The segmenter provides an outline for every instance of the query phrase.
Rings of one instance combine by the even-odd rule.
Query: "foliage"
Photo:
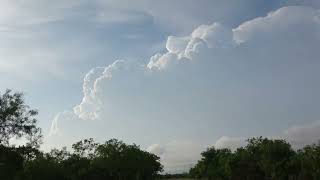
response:
[[[14,137],[19,138],[25,136],[29,141],[28,146],[39,146],[41,135],[40,128],[36,127],[37,119],[36,121],[35,116],[39,113],[35,110],[30,108],[24,103],[23,94],[21,93],[12,93],[11,90],[6,90],[5,94],[0,95],[0,144],[8,145],[10,139]]]
[[[115,139],[112,139],[102,144],[96,143],[92,139],[76,142],[73,146],[74,147],[73,152],[69,152],[66,148],[58,149],[54,149],[47,153],[40,152],[39,150],[29,147],[12,147],[0,146],[0,180],[9,180],[13,179],[18,180],[57,180],[98,180],[102,179],[119,180],[150,180],[155,179],[162,170],[162,166],[159,161],[159,157],[146,151],[142,151],[137,145],[128,145]],[[82,142],[82,147],[86,147],[83,152],[93,152],[90,154],[79,153],[78,148]],[[89,142],[95,146],[87,146]]]
[[[190,176],[200,179],[201,178],[224,180],[238,180],[242,179],[259,180],[263,179],[274,180],[284,180],[288,179],[301,180],[307,179],[314,180],[320,179],[320,144],[316,144],[304,147],[303,149],[295,151],[291,148],[291,145],[284,140],[272,140],[260,137],[258,138],[254,138],[248,139],[248,143],[247,146],[239,148],[233,152],[227,149],[216,149],[213,147],[209,148],[201,154],[202,158],[189,172]]]
[[[128,145],[115,139],[110,140],[102,144],[95,143],[92,139],[87,139],[73,144],[73,153],[69,152],[64,148],[60,150],[54,149],[49,153],[41,154],[37,158],[28,161],[24,163],[23,171],[18,178],[23,179],[37,180],[44,179],[80,180],[118,179],[122,180],[129,179],[149,180],[155,178],[158,172],[162,171],[162,167],[157,156],[141,150],[137,145]]]
[[[153,154],[142,150],[136,144],[128,145],[121,141],[114,139],[109,140],[101,144],[96,142],[92,139],[86,139],[73,144],[71,153],[67,148],[58,149],[54,149],[47,153],[42,152],[38,149],[41,142],[41,131],[36,125],[37,121],[35,117],[38,111],[29,108],[24,102],[23,94],[19,93],[12,93],[9,89],[2,95],[0,95],[0,179],[3,180],[80,180],[100,180],[104,179],[113,180],[150,180],[160,178],[181,178],[192,177],[197,179],[220,180],[304,180],[320,180],[320,143],[307,146],[299,150],[293,150],[290,144],[283,140],[272,140],[260,137],[248,139],[248,144],[244,147],[239,148],[233,152],[228,149],[217,149],[212,147],[201,153],[202,157],[194,167],[190,169],[189,174],[163,175],[158,174],[164,169],[160,163],[160,158]],[[17,147],[9,145],[9,140],[13,138],[20,138],[24,137],[29,141],[26,145]]]

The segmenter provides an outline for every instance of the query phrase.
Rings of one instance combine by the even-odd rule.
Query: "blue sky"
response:
[[[208,146],[235,148],[244,144],[244,139],[253,136],[264,136],[288,139],[296,148],[320,139],[319,96],[320,85],[319,81],[320,3],[316,0],[247,0],[233,1],[199,0],[166,0],[162,1],[130,0],[115,1],[111,0],[77,0],[63,1],[31,0],[27,1],[11,0],[0,0],[0,92],[8,88],[25,92],[27,103],[39,110],[39,125],[43,128],[44,138],[43,149],[68,145],[82,138],[92,137],[100,141],[112,138],[118,138],[126,142],[140,144],[142,148],[160,155],[166,171],[183,171],[192,165],[199,157],[199,153]]]

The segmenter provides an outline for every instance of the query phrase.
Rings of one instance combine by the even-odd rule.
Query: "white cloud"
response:
[[[305,146],[305,145],[309,145],[311,144],[320,142],[320,121],[316,121],[316,122],[308,124],[303,125],[299,125],[293,126],[287,129],[284,133],[283,137],[289,141],[293,146],[295,148],[301,148]]]
[[[104,4],[112,4],[118,8],[128,8],[129,3],[132,9],[145,12],[151,15],[154,19],[155,23],[172,32],[179,33],[188,33],[202,24],[205,24],[209,22],[225,22],[230,25],[235,26],[246,20],[254,19],[257,15],[264,15],[268,12],[283,6],[297,5],[301,6],[305,5],[310,7],[319,8],[320,4],[317,0],[287,0],[279,2],[278,0],[269,0],[268,2],[260,1],[241,0],[237,1],[224,1],[222,2],[218,0],[204,0],[195,3],[193,0],[185,0],[182,2],[178,0],[164,0],[155,2],[146,0],[139,0],[133,4],[126,0],[124,1],[114,2],[110,1]]]
[[[129,88],[130,80],[134,83],[136,79],[138,79],[143,72],[143,71],[139,70],[144,68],[134,63],[127,62],[122,60],[117,60],[112,64],[106,67],[100,67],[92,69],[85,77],[83,87],[84,96],[81,103],[74,108],[74,112],[82,119],[88,119],[93,120],[99,118],[99,113],[103,113],[104,110],[106,110],[106,106],[108,106],[105,101],[112,101],[112,97],[113,93],[117,93],[123,90],[130,90],[128,89],[119,89],[122,88]],[[110,93],[105,94],[106,90]]]
[[[192,32],[191,37],[194,38],[199,38],[205,41],[208,47],[210,48],[214,48],[216,47],[221,48],[230,47],[230,45],[233,45],[233,35],[231,30],[218,23],[214,23],[211,25],[202,25],[200,26]]]
[[[157,145],[159,144],[154,144],[148,147],[147,149],[149,152],[157,154],[161,158],[161,162],[164,166],[164,171],[167,173],[180,173],[187,172],[197,161],[200,157],[200,152],[205,148],[200,145],[190,141],[181,140],[179,141],[172,141],[167,144],[163,146]]]
[[[309,33],[315,33],[319,35],[319,22],[317,22],[317,18],[318,20],[320,16],[320,12],[310,7],[291,6],[289,7],[284,7],[274,12],[269,13],[266,17],[261,17],[244,23],[239,26],[233,30],[234,34],[234,38],[238,43],[245,42],[252,39],[261,39],[261,37],[273,38],[268,36],[281,35],[285,35],[293,33],[294,35],[298,35],[299,32],[304,34]],[[288,32],[289,29],[292,32]]]
[[[77,1],[67,1],[69,2],[59,0],[54,2],[48,1],[31,0],[29,1],[7,0],[1,0],[0,15],[0,27],[4,26],[11,27],[27,25],[32,25],[46,23],[55,21],[63,19],[66,14],[66,10],[71,8],[76,5],[75,2]]]
[[[140,81],[148,74],[153,77],[159,70],[163,70],[173,68],[176,70],[175,66],[190,61],[208,61],[208,59],[217,49],[222,48],[231,47],[232,41],[230,34],[232,32],[231,29],[228,30],[217,23],[206,26],[201,26],[194,31],[190,37],[169,37],[166,45],[168,52],[163,54],[159,53],[151,57],[149,63],[146,65],[141,65],[120,60],[115,62],[109,66],[96,68],[90,71],[85,77],[83,86],[84,96],[82,102],[74,108],[75,113],[82,119],[96,119],[103,110],[108,102],[104,102],[104,99],[110,98],[113,88],[117,89],[121,88],[121,84],[125,82],[127,88],[127,82],[138,83],[145,83]],[[103,92],[110,92],[106,94]],[[114,83],[115,87],[112,86]]]
[[[185,172],[189,170],[197,161],[201,159],[200,154],[201,152],[205,151],[206,147],[191,141],[173,141],[165,145],[154,144],[148,147],[147,151],[155,154],[161,157],[161,162],[165,167],[165,171],[174,173],[179,172]],[[294,149],[298,149],[302,148],[307,145],[320,142],[320,120],[312,123],[303,125],[298,125],[290,127],[278,135],[267,137],[270,139],[284,139],[291,144]],[[252,137],[235,137],[223,136],[216,140],[216,141],[212,146],[218,149],[227,148],[234,151],[238,148],[247,146],[247,139]]]
[[[305,91],[313,90],[316,85],[319,65],[316,61],[320,55],[318,50],[320,23],[316,20],[319,15],[319,10],[303,7],[285,7],[271,13],[266,17],[254,19],[244,23],[232,30],[217,23],[197,27],[189,36],[177,37],[169,37],[166,46],[167,52],[159,53],[152,57],[148,63],[144,64],[135,63],[119,60],[108,66],[95,68],[86,75],[83,85],[84,96],[80,104],[73,109],[75,115],[82,119],[98,120],[89,122],[81,121],[83,128],[89,131],[89,127],[96,123],[95,128],[102,130],[108,126],[108,130],[100,133],[109,133],[107,137],[113,136],[112,130],[124,135],[140,134],[140,138],[149,132],[151,134],[161,133],[158,126],[164,123],[171,127],[177,120],[179,128],[189,122],[180,120],[179,118],[186,119],[193,115],[199,122],[205,122],[203,128],[209,123],[198,117],[214,119],[216,123],[238,123],[243,120],[247,127],[253,123],[244,120],[248,119],[263,122],[268,125],[278,123],[283,125],[276,115],[283,116],[282,110],[294,115],[295,111],[291,110],[292,106],[298,104],[303,104],[299,98],[308,99]],[[156,151],[161,157],[166,169],[185,170],[199,158],[199,154],[204,148],[189,141],[185,142],[171,142],[164,146],[156,145],[150,146],[149,151]],[[242,145],[244,138],[232,137],[222,137],[215,144],[218,148],[227,147],[234,149]],[[305,136],[301,131],[309,131],[310,127],[289,129],[287,135],[292,137],[304,135],[300,138],[313,140],[313,136],[318,136],[315,129]],[[147,132],[140,132],[139,128]],[[190,128],[196,125],[189,124]],[[167,129],[165,133],[171,133]],[[303,87],[303,92],[299,91]]]
[[[223,148],[227,148],[232,150],[233,151],[240,147],[244,147],[246,144],[246,142],[247,138],[241,137],[233,137],[223,136],[219,138],[214,145],[214,147],[219,149]]]
[[[31,0],[27,1],[9,0],[1,0],[0,15],[0,26],[7,26],[24,25],[39,24],[62,20],[70,18],[80,18],[83,20],[91,20],[102,23],[137,23],[154,19],[155,23],[173,32],[188,32],[201,24],[214,21],[226,21],[230,24],[237,24],[247,18],[255,18],[257,11],[261,11],[260,14],[264,13],[280,6],[289,5],[305,5],[316,8],[320,6],[316,0],[308,1],[303,1],[289,0],[284,3],[279,3],[275,0],[271,1],[268,8],[260,8],[265,4],[262,2],[240,1],[234,2],[223,2],[212,0],[205,0],[200,3],[196,3],[191,0],[184,0],[182,6],[180,1],[165,0],[157,2],[151,2],[147,0],[139,0],[133,1],[123,0],[119,1],[111,0],[94,0],[90,1],[82,0],[70,0],[66,1],[62,0],[51,1],[47,0]]]
[[[96,16],[95,21],[99,23],[116,24],[127,24],[125,23],[132,24],[139,24],[148,23],[152,22],[152,16],[149,15],[149,14],[142,12],[131,11],[130,9],[125,10],[117,9],[105,8],[107,9],[102,9]]]
[[[316,121],[314,122],[302,125],[298,125],[292,126],[285,130],[279,134],[270,136],[267,138],[274,139],[284,139],[291,144],[294,149],[298,149],[302,148],[307,145],[309,145],[320,142],[320,121]],[[217,148],[228,148],[232,150],[235,150],[240,147],[244,147],[247,143],[246,140],[252,137],[234,137],[222,136],[222,137],[218,139],[214,145]]]
[[[183,52],[188,44],[189,40],[190,42],[190,37],[186,36],[188,37],[183,37],[169,36],[166,43],[166,48],[168,51],[169,52],[177,54],[182,53],[183,53]]]
[[[70,58],[65,58],[66,52],[58,48],[48,47],[52,39],[38,38],[39,32],[33,34],[27,31],[37,29],[43,33],[45,26],[51,23],[48,29],[61,29],[52,22],[64,23],[77,22],[82,22],[91,25],[92,23],[113,24],[115,23],[124,24],[154,23],[170,30],[169,32],[186,33],[197,27],[193,34],[185,39],[182,36],[179,41],[173,37],[168,39],[167,48],[169,53],[174,54],[163,54],[164,58],[152,65],[155,68],[163,67],[171,61],[168,59],[176,59],[177,50],[185,50],[184,55],[188,57],[203,47],[224,46],[228,46],[233,43],[231,30],[218,24],[206,25],[199,26],[200,24],[211,22],[216,19],[228,21],[224,17],[231,17],[235,18],[240,16],[238,21],[246,17],[255,17],[252,8],[260,3],[250,6],[246,6],[248,2],[227,2],[205,1],[195,4],[195,1],[184,1],[184,6],[178,1],[171,1],[151,2],[143,0],[139,0],[134,2],[125,0],[123,1],[115,1],[111,0],[105,1],[95,0],[91,1],[81,0],[71,0],[67,1],[61,0],[54,1],[42,0],[31,0],[27,1],[9,0],[1,0],[0,15],[0,38],[4,45],[0,47],[8,47],[10,44],[17,43],[13,46],[18,46],[25,43],[27,47],[25,50],[15,47],[8,48],[13,51],[8,54],[0,53],[1,62],[0,71],[8,73],[17,72],[21,72],[26,68],[30,74],[41,74],[48,73],[56,77],[67,76],[62,73],[73,70],[69,67],[65,68],[68,63],[79,63],[79,57],[74,58],[78,60],[71,61]],[[311,23],[319,21],[318,13],[309,7],[309,14],[301,8],[296,8],[295,13],[290,6],[290,16],[286,16],[286,9],[269,14],[267,17],[244,23],[235,30],[234,38],[238,41],[242,41],[251,36],[257,31],[250,27],[258,20],[260,25],[253,25],[261,34],[270,27],[285,27],[287,23],[284,26],[276,22],[287,21],[293,23],[307,20]],[[297,4],[305,4],[316,7],[320,3],[300,2]],[[32,35],[34,37],[26,40],[20,37]],[[19,37],[19,40],[7,38],[12,36]],[[71,46],[69,40],[67,47],[62,47],[68,50]],[[30,76],[35,77],[24,72],[20,76]],[[314,15],[314,21],[308,17]],[[275,16],[278,16],[281,20],[277,21]],[[185,48],[186,42],[189,42],[187,49]],[[80,42],[80,44],[91,43],[89,42]],[[48,68],[50,71],[41,70]],[[290,4],[294,4],[297,2],[291,2]],[[242,27],[246,31],[241,31]],[[44,42],[38,42],[42,39]],[[273,18],[272,22],[268,21]],[[188,41],[191,36],[192,40]],[[215,10],[211,10],[213,6]],[[198,34],[202,34],[198,38]],[[261,30],[264,27],[268,28]],[[270,23],[269,25],[262,25]]]
[[[52,121],[51,125],[49,129],[49,133],[44,137],[44,143],[42,147],[41,148],[46,151],[50,151],[52,148],[71,147],[72,143],[74,143],[78,141],[89,137],[82,132],[77,128],[84,125],[83,124],[79,118],[71,111],[65,111],[57,114]]]
[[[163,155],[165,153],[166,149],[162,146],[158,144],[154,144],[150,145],[147,149],[147,151],[156,155],[159,156]]]
[[[215,49],[226,48],[230,48],[234,43],[232,39],[232,30],[227,28],[218,23],[214,23],[211,25],[202,25],[194,30],[190,36],[184,37],[179,37],[169,36],[166,45],[168,52],[164,54],[157,54],[151,58],[147,66],[150,69],[155,69],[162,70],[166,68],[171,64],[175,64],[176,65],[187,61],[204,59],[203,60],[209,59],[207,58],[213,54],[207,54],[208,51],[212,51],[209,53],[214,53]],[[196,57],[199,53],[202,57]]]

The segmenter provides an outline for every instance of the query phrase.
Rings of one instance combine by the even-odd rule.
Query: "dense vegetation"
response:
[[[158,173],[162,170],[162,165],[158,162],[159,158],[156,156],[147,152],[140,150],[138,146],[134,145],[127,145],[120,141],[113,139],[101,144],[96,143],[91,139],[87,139],[74,144],[72,153],[69,152],[64,148],[60,150],[54,149],[49,153],[45,153],[41,152],[37,149],[28,146],[12,147],[0,146],[0,180],[9,180],[13,179],[20,180],[58,180],[81,180],[110,179],[125,180],[129,179],[146,180],[154,179]]]
[[[0,169],[0,179],[3,180],[9,179],[26,180],[83,180],[110,179],[125,180],[129,179],[146,180],[154,179],[159,171],[161,171],[162,167],[157,156],[141,150],[135,145],[127,145],[120,141],[113,139],[101,144],[96,143],[91,139],[87,139],[73,144],[73,153],[68,152],[65,147],[62,150],[54,149],[49,153],[44,153],[34,148],[25,146],[16,148],[10,147],[0,146],[0,160],[1,164]]]
[[[197,163],[195,167],[190,170],[190,175],[195,178],[199,179],[204,178],[211,180],[320,180],[320,144],[316,144],[307,146],[302,149],[296,151],[292,149],[291,145],[284,140],[272,140],[260,137],[261,138],[252,138],[248,140],[247,146],[240,148],[233,152],[228,149],[216,149],[212,147],[201,153],[202,159]]]
[[[150,180],[155,179],[158,173],[162,171],[162,167],[157,156],[142,150],[136,144],[128,145],[115,139],[109,140],[101,144],[94,142],[93,139],[87,139],[78,142],[72,145],[72,152],[68,152],[66,148],[60,150],[54,149],[48,153],[40,152],[39,147],[41,138],[40,129],[36,126],[37,120],[34,118],[38,111],[29,108],[24,102],[22,93],[13,93],[9,90],[0,96],[0,180],[99,180],[104,179],[113,180]],[[17,147],[10,146],[9,140],[15,137],[18,138],[24,137],[27,141],[26,145]]]
[[[38,149],[41,142],[41,131],[36,125],[37,121],[35,117],[38,111],[29,108],[24,102],[22,93],[13,93],[9,90],[0,96],[0,180],[100,180],[104,179],[113,180],[150,180],[158,178],[175,178],[192,177],[198,179],[221,180],[320,180],[320,144],[309,145],[299,150],[294,150],[289,143],[284,140],[272,140],[265,138],[252,138],[248,140],[248,144],[244,147],[240,148],[233,152],[228,149],[216,149],[212,147],[201,153],[202,157],[194,167],[190,169],[189,173],[172,175],[168,174],[159,175],[163,168],[159,161],[159,157],[148,152],[142,150],[135,144],[129,145],[115,139],[108,140],[104,143],[97,143],[90,139],[86,139],[78,142],[72,145],[72,151],[69,151],[65,148],[52,150],[48,153],[42,152]],[[26,145],[17,147],[10,145],[10,138],[23,138],[27,141]]]

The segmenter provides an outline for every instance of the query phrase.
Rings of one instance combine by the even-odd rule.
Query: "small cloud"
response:
[[[100,23],[117,24],[137,24],[148,23],[153,21],[153,17],[150,15],[144,12],[129,10],[131,9],[113,9],[105,8],[107,9],[103,9],[97,14],[96,18],[96,22]]]
[[[201,145],[191,141],[181,140],[177,141],[176,139],[176,141],[172,141],[162,146],[158,144],[155,144],[148,147],[149,152],[153,152],[156,154],[157,152],[161,159],[160,160],[161,162],[164,166],[164,171],[167,173],[183,173],[188,171],[200,158],[200,154],[203,149],[205,148],[201,146]]]
[[[217,140],[214,146],[214,147],[219,149],[223,148],[227,148],[233,150],[231,151],[235,151],[238,148],[246,146],[247,142],[246,143],[247,138],[243,137],[233,137],[223,136]]]
[[[284,131],[284,138],[288,140],[293,146],[295,148],[301,148],[307,145],[320,142],[320,121],[317,121],[310,124],[299,125],[293,126]]]
[[[153,144],[147,148],[147,151],[156,155],[159,156],[163,155],[165,152],[165,148],[158,144]]]

